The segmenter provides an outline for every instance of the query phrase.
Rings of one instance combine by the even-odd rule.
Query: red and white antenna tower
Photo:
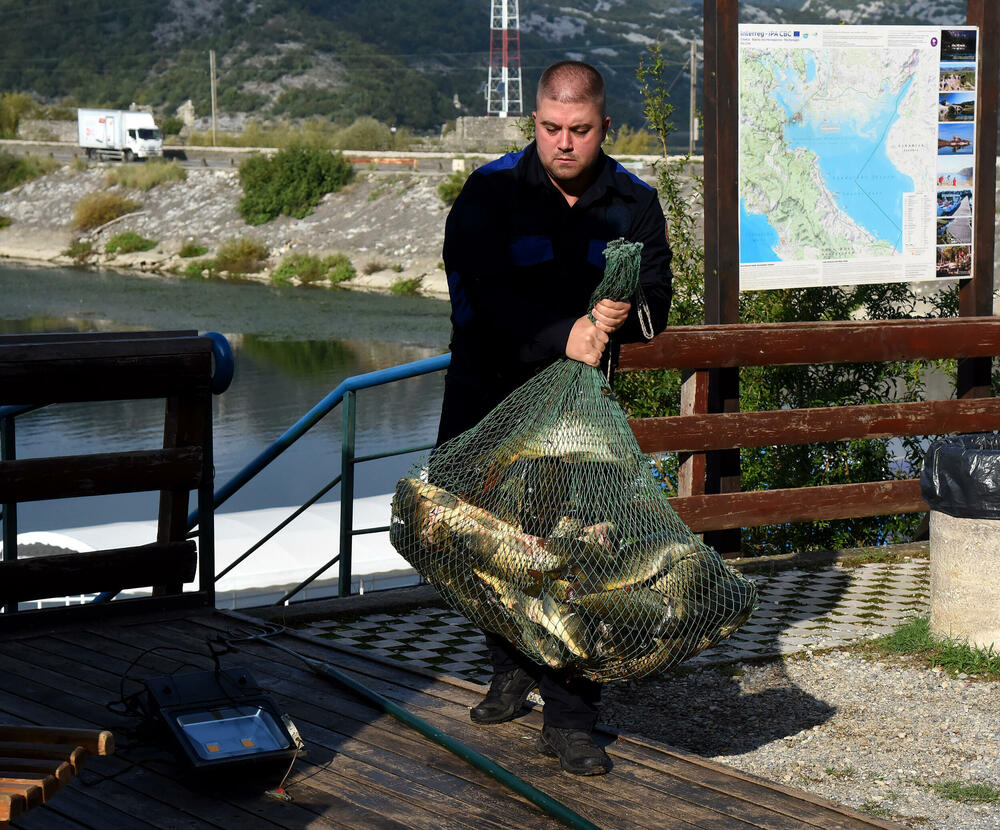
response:
[[[491,0],[490,41],[490,61],[486,91],[488,116],[506,117],[510,116],[519,117],[523,114],[521,76],[518,0]]]

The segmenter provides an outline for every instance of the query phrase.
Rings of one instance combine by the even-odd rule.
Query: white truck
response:
[[[111,159],[128,162],[135,158],[143,159],[162,156],[162,135],[151,114],[147,112],[80,108],[78,112],[78,124],[79,146],[85,150],[88,158]]]

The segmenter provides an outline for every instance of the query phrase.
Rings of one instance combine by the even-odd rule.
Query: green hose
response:
[[[326,663],[306,657],[276,642],[260,637],[259,639],[301,660],[318,673],[343,685],[375,704],[384,711],[484,772],[537,806],[543,811],[572,827],[581,830],[601,830],[597,826],[570,809],[560,802],[550,797],[494,762],[420,718],[407,711],[376,692],[353,680],[345,674]]]

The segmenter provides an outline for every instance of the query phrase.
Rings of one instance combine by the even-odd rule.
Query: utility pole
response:
[[[216,77],[216,66],[215,51],[210,49],[210,74],[211,96],[212,126],[212,145],[216,147],[217,119]]]
[[[698,122],[696,112],[697,63],[696,60],[696,41],[691,39],[690,46],[690,56],[689,60],[690,66],[690,121],[689,144],[689,155],[694,155],[696,142],[698,137]]]

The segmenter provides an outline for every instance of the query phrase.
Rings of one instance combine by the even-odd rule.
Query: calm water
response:
[[[236,374],[229,391],[214,399],[216,485],[228,479],[346,377],[424,358],[448,350],[448,303],[421,298],[399,298],[343,291],[198,281],[71,270],[0,266],[0,333],[150,329],[219,330],[229,338],[235,352]],[[162,439],[163,401],[58,404],[17,419],[17,457],[48,456],[158,447]],[[443,377],[438,373],[358,393],[358,455],[430,443],[436,433]],[[300,504],[339,472],[341,414],[339,407],[290,449],[259,478],[225,504],[225,511]],[[19,531],[44,530],[115,521],[156,518],[156,494],[136,494],[22,504],[19,508]],[[356,472],[359,496],[389,492],[417,455],[362,464]]]

